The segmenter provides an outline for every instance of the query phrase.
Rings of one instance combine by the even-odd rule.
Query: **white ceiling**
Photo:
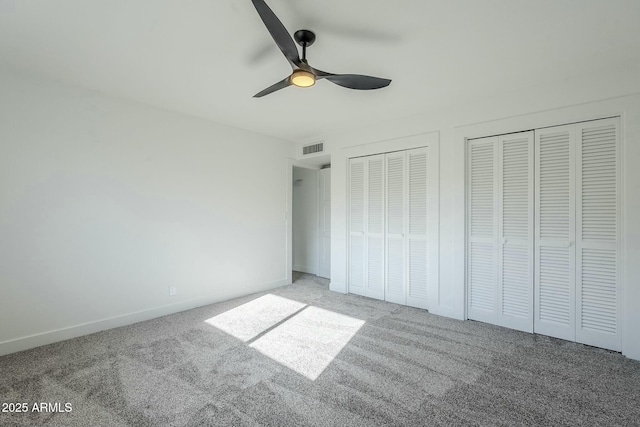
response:
[[[640,0],[627,0],[266,0],[290,32],[303,28],[315,30],[318,39],[308,52],[309,64],[332,73],[359,73],[394,79],[390,87],[375,91],[352,91],[321,80],[313,89],[288,88],[258,100],[251,97],[257,92],[283,78],[291,72],[249,0],[0,0],[0,65],[31,74],[294,141],[311,140],[337,130],[345,130],[521,88],[640,64]]]

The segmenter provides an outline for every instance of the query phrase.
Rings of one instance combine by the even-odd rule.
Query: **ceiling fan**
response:
[[[312,87],[318,79],[326,79],[337,85],[347,88],[361,90],[369,90],[383,88],[390,84],[392,80],[363,75],[351,74],[334,74],[315,69],[308,64],[306,57],[306,49],[313,44],[316,38],[315,34],[309,30],[299,30],[294,33],[295,40],[302,48],[302,58],[300,58],[298,50],[292,38],[282,23],[263,0],[252,0],[253,4],[275,42],[291,65],[293,71],[291,75],[258,93],[253,97],[261,97],[292,85],[299,87]]]

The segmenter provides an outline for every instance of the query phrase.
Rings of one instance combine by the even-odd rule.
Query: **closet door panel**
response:
[[[350,159],[349,166],[349,257],[348,288],[350,293],[365,295],[365,267],[366,263],[365,246],[365,205],[366,201],[365,186],[365,161],[361,158]]]
[[[533,132],[523,132],[499,137],[499,145],[500,152],[498,165],[499,175],[498,202],[499,210],[498,215],[500,235],[498,241],[499,254],[498,277],[498,325],[533,333],[533,201],[534,137]]]
[[[575,340],[575,137],[574,126],[570,125],[544,129],[536,131],[535,248],[536,253],[535,266],[535,311],[534,332],[568,340]]]
[[[497,278],[497,253],[496,246],[498,221],[497,220],[497,147],[498,138],[492,137],[469,141],[468,150],[468,210],[467,214],[468,222],[468,257],[467,272],[468,294],[468,318],[486,322],[496,324],[498,319]]]
[[[577,124],[577,145],[578,149],[577,178],[577,262],[576,341],[587,344],[617,350],[621,350],[620,316],[621,311],[620,284],[620,230],[619,119],[608,119]]]
[[[386,154],[386,261],[385,300],[400,304],[406,304],[406,258],[405,249],[406,219],[405,206],[407,198],[406,191],[405,152]]]
[[[367,223],[366,238],[367,246],[366,289],[365,295],[372,298],[380,299],[384,299],[384,180],[384,155],[371,156],[366,158],[367,168]]]
[[[428,249],[428,233],[429,229],[428,194],[429,183],[428,178],[428,148],[413,149],[407,152],[408,194],[408,237],[407,242],[408,246],[407,279],[407,305],[427,309],[427,298],[429,270]]]

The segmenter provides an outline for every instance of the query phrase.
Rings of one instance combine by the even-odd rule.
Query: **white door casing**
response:
[[[326,278],[330,278],[331,238],[331,229],[330,225],[331,215],[331,168],[327,168],[319,170],[319,255],[318,276]]]

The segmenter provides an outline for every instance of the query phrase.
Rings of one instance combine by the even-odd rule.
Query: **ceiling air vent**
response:
[[[303,146],[303,155],[308,155],[318,153],[322,153],[324,150],[324,143],[320,142],[322,143],[317,143],[305,146]]]

